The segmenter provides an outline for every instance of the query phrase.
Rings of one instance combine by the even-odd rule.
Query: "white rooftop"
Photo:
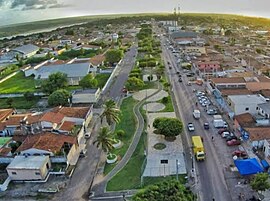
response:
[[[228,98],[229,99],[235,104],[240,104],[247,103],[252,104],[250,103],[259,104],[266,103],[266,99],[262,96],[258,94],[254,94],[256,95],[229,95]]]
[[[40,169],[48,160],[49,156],[15,156],[15,157],[12,161],[8,166],[7,169]]]

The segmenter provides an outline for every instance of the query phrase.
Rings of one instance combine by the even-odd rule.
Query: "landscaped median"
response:
[[[127,97],[129,98],[124,99],[121,105],[121,115],[120,122],[116,125],[115,129],[116,133],[118,130],[122,130],[126,133],[120,139],[122,142],[122,147],[118,149],[114,149],[111,153],[115,154],[118,156],[118,160],[119,160],[123,157],[127,150],[133,138],[136,129],[137,121],[136,123],[136,118],[134,114],[133,109],[138,102],[131,97]],[[105,165],[104,174],[107,174],[115,167],[116,163],[112,164],[107,164]],[[114,135],[116,135],[112,137],[118,138],[115,133]]]

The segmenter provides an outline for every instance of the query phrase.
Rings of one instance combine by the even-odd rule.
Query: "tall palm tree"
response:
[[[111,137],[111,133],[108,127],[102,127],[99,132],[97,138],[97,139],[92,143],[98,147],[96,148],[101,148],[104,152],[108,152],[112,150],[114,148],[113,145],[113,139]]]
[[[104,110],[104,111],[100,117],[101,117],[101,122],[103,121],[104,117],[105,117],[108,124],[109,125],[113,125],[111,124],[115,122],[118,123],[120,122],[120,116],[121,112],[119,108],[117,107],[116,102],[110,99],[105,102],[103,106]]]

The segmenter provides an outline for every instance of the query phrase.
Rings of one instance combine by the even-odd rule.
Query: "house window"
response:
[[[12,175],[17,175],[17,173],[16,172],[12,172],[11,171]]]
[[[35,175],[40,175],[40,172],[35,172]]]
[[[248,107],[244,109],[247,111],[250,109]]]

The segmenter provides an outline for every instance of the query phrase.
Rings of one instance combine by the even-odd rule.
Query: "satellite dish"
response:
[[[236,156],[237,155],[233,156],[233,160],[237,160],[239,158]]]

